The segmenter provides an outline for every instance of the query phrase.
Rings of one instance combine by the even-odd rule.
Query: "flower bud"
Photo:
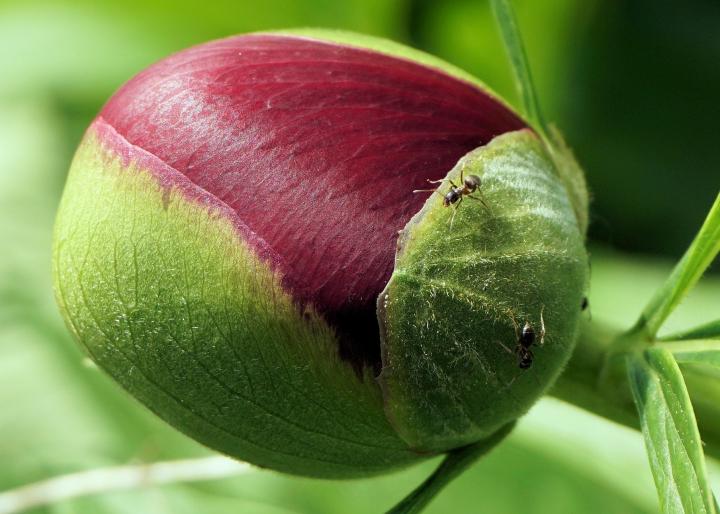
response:
[[[555,379],[571,352],[587,267],[576,195],[541,141],[519,116],[470,76],[425,54],[379,40],[328,32],[245,35],[207,43],[171,56],[135,76],[112,97],[89,128],[74,158],[57,218],[54,245],[54,275],[57,300],[70,330],[100,367],[161,418],[211,448],[260,466],[309,476],[352,477],[383,472],[486,437],[527,410]],[[447,176],[459,185],[461,172],[480,177],[480,188],[445,208],[443,200],[450,183],[439,184],[439,194],[413,192]],[[524,349],[526,321],[535,333],[535,343]],[[525,350],[532,352],[532,368],[518,368]]]

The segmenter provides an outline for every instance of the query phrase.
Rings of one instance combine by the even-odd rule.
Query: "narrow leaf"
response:
[[[676,360],[681,366],[686,377],[690,378],[686,373],[693,373],[693,376],[703,376],[708,377],[716,381],[720,381],[720,349],[715,348],[711,350],[691,351],[682,351],[673,354]]]
[[[659,347],[670,351],[677,360],[679,355],[688,354],[710,352],[720,352],[720,340],[716,339],[694,339],[692,340],[682,340],[664,341],[660,342]]]
[[[447,456],[430,477],[396,505],[387,512],[387,514],[413,514],[421,512],[434,497],[449,483],[482,456],[498,444],[497,443],[508,435],[514,426],[514,421],[504,426],[487,439],[478,442],[451,452]]]
[[[720,350],[708,350],[710,351],[686,352],[681,352],[674,354],[676,361],[681,364],[689,363],[702,364],[715,367],[720,370]]]
[[[719,193],[703,225],[688,249],[676,266],[665,283],[656,292],[642,313],[633,330],[635,332],[643,332],[652,339],[663,323],[682,299],[696,283],[720,251],[720,195]]]
[[[543,140],[558,173],[570,197],[578,224],[583,234],[587,232],[588,218],[588,193],[584,174],[572,151],[566,143],[560,131],[555,127],[547,124],[542,114],[521,35],[510,0],[491,0],[492,7],[511,66],[524,113],[529,123]]]
[[[525,114],[531,123],[546,136],[548,131],[541,114],[527,58],[515,15],[509,0],[490,0],[506,51],[510,60],[516,84]]]
[[[632,354],[628,358],[628,369],[631,387],[639,415],[651,467],[658,493],[662,511],[668,513],[699,513],[716,514],[713,498],[708,482],[704,456],[694,413],[686,387],[678,366],[670,352],[666,349],[655,348]]]
[[[660,338],[661,341],[678,341],[702,339],[715,339],[720,340],[720,319],[716,320],[688,330],[671,334]]]

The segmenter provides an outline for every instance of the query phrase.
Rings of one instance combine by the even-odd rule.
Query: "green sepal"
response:
[[[589,194],[584,172],[580,166],[572,150],[567,144],[560,130],[554,124],[549,124],[548,128],[550,140],[547,145],[547,149],[553,160],[557,173],[565,186],[582,235],[586,235],[589,222]]]
[[[450,184],[444,181],[400,235],[394,274],[378,301],[384,367],[379,379],[384,392],[386,413],[396,430],[412,447],[424,450],[445,450],[483,439],[522,414],[551,386],[572,352],[588,268],[583,239],[571,202],[542,141],[530,129],[504,134],[462,158],[446,178],[460,185],[460,173],[478,175],[483,182],[478,195],[488,207],[478,200],[464,199],[457,209],[443,206],[443,197]],[[514,350],[517,342],[515,320],[519,326],[528,321],[539,333],[542,313],[546,329],[545,345],[531,347],[536,356],[531,370],[520,370]]]

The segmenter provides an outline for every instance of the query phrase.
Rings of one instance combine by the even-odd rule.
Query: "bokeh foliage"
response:
[[[0,490],[61,473],[105,465],[204,455],[208,451],[159,422],[86,361],[61,324],[50,290],[50,232],[69,161],[85,127],[111,92],[140,69],[178,49],[212,38],[245,31],[292,26],[326,26],[356,30],[405,41],[437,54],[477,74],[498,91],[514,100],[510,73],[487,5],[480,1],[288,0],[221,2],[159,1],[93,2],[89,0],[29,1],[11,0],[0,3],[0,237],[3,242],[0,263]],[[720,37],[717,31],[720,9],[711,0],[682,3],[636,0],[621,4],[572,0],[537,2],[517,1],[517,9],[545,113],[560,123],[588,171],[590,187],[595,192],[593,235],[619,243],[624,249],[680,254],[696,229],[716,192],[720,155],[717,137]],[[551,512],[654,512],[655,495],[639,435],[549,399],[528,415],[508,441],[448,488],[430,507],[429,512]],[[376,512],[391,505],[426,477],[435,463],[431,462],[391,476],[352,482],[331,482],[292,478],[260,471],[230,480],[97,496],[36,512],[76,513],[195,512]],[[669,263],[614,254],[600,248],[593,252],[592,315],[627,325],[669,269]],[[707,279],[669,323],[668,330],[696,325],[717,315],[720,280]],[[711,480],[718,481],[717,470],[711,462]]]

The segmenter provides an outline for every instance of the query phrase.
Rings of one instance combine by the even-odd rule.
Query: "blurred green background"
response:
[[[436,54],[476,74],[498,92],[515,102],[510,72],[485,0],[383,0],[147,1],[0,1],[0,376],[0,491],[57,474],[100,466],[204,455],[209,452],[158,421],[85,361],[57,315],[50,286],[50,242],[52,222],[68,165],[82,132],[103,103],[119,85],[152,62],[192,44],[240,32],[296,26],[324,26],[360,31],[399,40]],[[593,281],[590,298],[594,318],[628,325],[697,230],[718,189],[720,174],[720,65],[720,3],[715,0],[679,2],[671,0],[612,2],[586,0],[514,1],[545,114],[562,128],[586,169],[593,196]],[[657,511],[654,488],[639,434],[550,399],[542,401],[521,423],[509,440],[458,480],[432,504],[428,512],[539,513],[647,513]],[[376,513],[390,506],[426,477],[434,461],[394,475],[352,482],[317,481],[255,471],[233,479],[94,496],[33,511],[60,513]],[[709,275],[673,318],[667,328],[682,328],[717,317],[720,310],[720,278]],[[713,484],[720,483],[717,464],[710,462]]]

